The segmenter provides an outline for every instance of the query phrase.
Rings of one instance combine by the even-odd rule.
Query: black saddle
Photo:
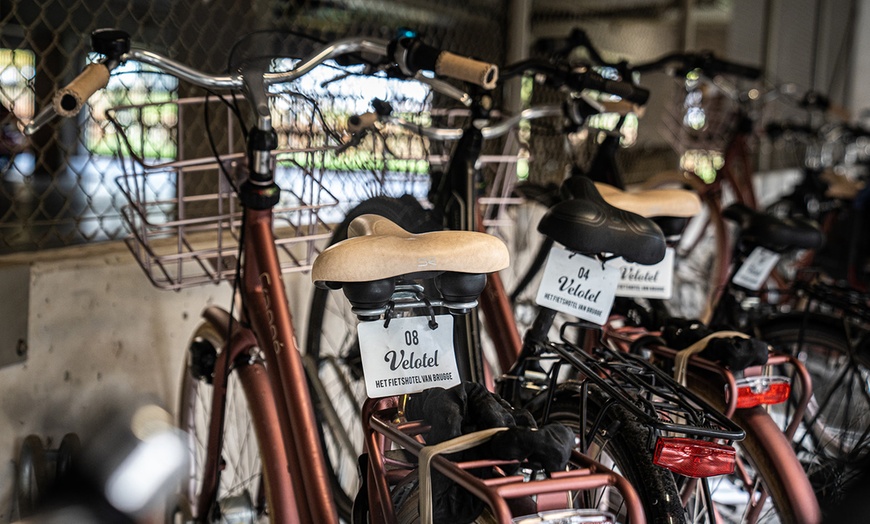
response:
[[[589,178],[574,176],[565,181],[562,190],[567,199],[550,208],[538,225],[538,231],[571,250],[586,254],[611,253],[628,261],[648,265],[657,263],[664,258],[666,244],[664,235],[658,226],[651,220],[607,204],[601,196]]]
[[[756,211],[742,204],[732,204],[724,210],[723,216],[737,223],[740,228],[742,241],[748,244],[761,246],[776,252],[781,253],[795,249],[817,249],[822,246],[824,239],[822,232],[811,222],[798,218],[780,218],[761,212]]]

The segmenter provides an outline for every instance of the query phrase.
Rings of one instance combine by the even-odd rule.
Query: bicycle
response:
[[[217,393],[202,405],[191,399],[182,402],[182,417],[199,417],[210,426],[205,465],[197,463],[196,474],[204,477],[190,481],[179,511],[199,519],[207,519],[224,503],[241,511],[263,515],[268,507],[269,516],[277,521],[329,522],[338,520],[317,432],[313,427],[314,416],[302,362],[298,352],[272,230],[272,208],[281,196],[272,176],[272,152],[276,145],[265,87],[298,78],[329,58],[363,52],[390,58],[386,62],[402,64],[411,75],[420,68],[439,69],[442,73],[485,83],[493,81],[497,72],[493,66],[435,50],[413,38],[389,42],[365,39],[348,39],[326,46],[287,72],[263,74],[262,65],[223,75],[208,75],[150,51],[131,48],[126,33],[104,29],[93,34],[93,48],[106,58],[87,67],[83,74],[56,94],[53,105],[40,112],[23,130],[31,134],[55,115],[74,116],[92,93],[107,83],[111,69],[126,60],[137,60],[176,76],[192,84],[216,91],[245,92],[257,120],[248,137],[248,178],[239,188],[244,208],[241,219],[242,241],[236,264],[244,258],[235,280],[241,291],[244,321],[236,321],[231,313],[211,307],[204,314],[205,323],[193,338],[186,374],[185,393],[201,390]],[[259,452],[252,455],[269,457],[261,462],[266,481],[256,474],[247,480],[249,488],[227,493],[222,491],[229,475],[221,472],[225,458],[234,451],[224,446],[222,428],[227,425],[224,392],[238,380],[245,391],[254,424]],[[274,402],[256,402],[256,398],[269,398]],[[200,407],[212,413],[198,414]]]
[[[838,180],[828,177],[822,182],[819,169],[809,167],[813,162],[805,164],[803,179],[792,192],[771,206],[775,215],[757,212],[736,204],[724,209],[724,216],[738,225],[732,257],[735,264],[712,317],[717,325],[729,325],[756,335],[772,345],[778,353],[799,358],[806,370],[788,402],[777,407],[774,415],[785,420],[779,424],[786,430],[820,500],[826,511],[835,506],[841,495],[861,471],[851,465],[859,463],[868,450],[865,389],[862,385],[867,364],[861,356],[864,335],[861,293],[831,282],[813,262],[816,253],[822,246],[822,235],[809,219],[829,224],[821,230],[830,232],[830,221],[822,219],[822,214],[835,215],[841,206],[826,188]],[[740,268],[752,265],[755,248],[764,248],[769,255],[787,261],[787,270],[777,273],[777,268],[766,268],[752,282],[741,279],[748,275]],[[773,124],[767,126],[768,134],[816,135],[810,126]],[[842,198],[855,194],[856,185],[842,182],[831,187]],[[805,389],[811,379],[812,391]],[[819,99],[815,95],[803,99]]]
[[[820,520],[818,507],[800,463],[794,455],[787,437],[761,407],[735,404],[745,396],[742,389],[739,396],[734,374],[738,368],[734,359],[723,364],[691,356],[687,359],[690,390],[725,413],[747,431],[745,439],[734,444],[738,449],[738,469],[728,482],[715,479],[709,481],[710,505],[706,509],[716,515],[706,517],[711,521],[721,519],[731,522],[758,522],[773,518],[788,522],[804,521],[813,522]],[[677,353],[670,344],[666,346],[656,333],[638,327],[630,320],[612,316],[604,326],[600,341],[604,347],[622,354],[646,355],[656,365],[670,372]],[[613,187],[603,193],[617,203],[633,202],[632,210],[643,212],[662,208],[657,193],[624,195]],[[793,358],[771,356],[767,365],[791,364],[800,370],[802,366]],[[512,370],[509,380],[520,381],[524,380],[523,367],[531,364],[525,359],[520,359],[517,370]],[[689,481],[678,484],[683,491],[683,502],[692,501],[695,487]],[[544,381],[527,378],[531,391],[540,390]],[[692,348],[714,350],[714,345],[705,339]],[[549,323],[535,324],[538,329],[549,329]],[[716,336],[730,336],[734,333],[721,333]],[[585,348],[595,347],[587,340]],[[730,371],[725,366],[735,362]],[[767,348],[762,346],[767,361]],[[752,386],[740,385],[752,391]],[[727,398],[730,403],[722,403]]]
[[[783,488],[783,476],[766,466],[762,475],[772,486],[779,486],[775,505],[787,514],[793,505],[790,501],[801,500],[807,501],[808,505],[796,513],[802,514],[811,521],[819,518],[818,508],[814,506],[814,498],[811,490],[806,482],[795,488],[787,498],[781,495],[790,491]],[[629,209],[640,213],[650,215],[650,210],[654,211],[653,215],[660,214],[669,215],[660,211],[661,203],[655,201],[654,193],[634,195],[627,195],[612,187],[606,191],[601,190],[607,200],[613,199],[613,203],[618,206],[627,202],[633,202],[634,207]],[[748,440],[753,443],[746,447],[754,447],[750,454],[755,455],[754,461],[759,464],[759,458],[767,464],[764,453],[757,447],[766,445],[769,430],[776,427],[768,416],[760,415],[765,421],[754,420],[751,424],[751,436]],[[793,477],[799,469],[793,466],[799,464],[787,445],[787,441],[781,435],[777,437],[771,437],[771,442],[775,441],[768,450],[772,456],[782,457],[783,464],[788,464],[789,470]],[[668,233],[678,238],[686,218],[676,220],[669,218],[659,222]],[[705,372],[730,373],[721,365],[711,363]],[[535,262],[534,266],[526,275],[533,275],[540,270],[543,259],[539,256]],[[722,395],[711,394],[707,390],[705,398],[716,403],[721,402]],[[605,329],[605,340],[615,341],[612,329]],[[644,330],[633,332],[632,341],[641,336],[648,336]],[[730,398],[733,403],[737,399],[736,388],[731,393]],[[663,350],[659,353],[673,360],[673,351],[667,356]],[[629,346],[621,342],[617,346],[627,350]],[[734,413],[734,405],[725,412],[730,414]],[[567,180],[565,184],[571,184],[571,178],[578,176],[575,172],[572,177]],[[532,279],[528,278],[523,281],[526,285]],[[791,361],[792,365],[799,367],[799,363]],[[749,493],[748,500],[753,500],[754,496]],[[725,380],[735,381],[733,377]],[[654,344],[650,347],[661,347]],[[742,417],[742,412],[736,415]],[[603,173],[596,173],[598,177]],[[783,517],[787,520],[791,517]],[[542,248],[541,253],[546,250]]]
[[[870,448],[867,437],[870,425],[866,418],[866,389],[863,385],[868,363],[861,354],[866,334],[862,294],[822,282],[812,271],[803,270],[788,289],[779,291],[776,303],[770,304],[764,300],[765,292],[760,282],[755,286],[740,285],[731,280],[716,310],[716,318],[721,322],[729,322],[744,331],[757,333],[779,352],[801,358],[812,378],[812,393],[801,386],[797,391],[802,395],[811,396],[805,411],[801,401],[795,410],[791,401],[782,416],[801,424],[799,433],[793,429],[788,433],[820,499],[828,506],[834,505],[843,491],[860,472],[851,466],[860,462]],[[741,223],[734,258],[737,262],[735,273],[750,262],[751,253],[759,246],[778,254],[789,248],[819,249],[821,243],[821,232],[797,221],[779,219],[740,208],[727,208],[725,214]]]
[[[794,447],[798,459],[803,465],[812,487],[827,512],[847,489],[849,484],[861,471],[848,465],[858,463],[866,451],[867,422],[863,418],[861,385],[862,364],[860,356],[860,335],[848,343],[844,337],[843,318],[859,318],[856,309],[837,317],[816,313],[790,311],[790,305],[803,309],[799,302],[808,300],[848,307],[848,300],[838,300],[839,293],[827,286],[798,279],[792,289],[778,290],[776,303],[766,304],[764,286],[773,267],[762,269],[749,259],[754,249],[761,246],[769,253],[779,254],[798,249],[817,249],[821,244],[821,235],[815,227],[799,220],[783,220],[734,204],[724,210],[724,216],[740,224],[732,258],[735,262],[720,299],[713,312],[713,325],[735,327],[744,332],[753,334],[771,345],[775,351],[766,362],[768,371],[747,370],[744,378],[743,369],[747,366],[719,356],[720,364],[700,357],[693,365],[699,370],[721,376],[726,387],[728,403],[719,406],[728,414],[734,414],[743,393],[769,394],[771,416]],[[654,330],[662,329],[674,335],[663,307],[653,308],[656,313],[650,318],[629,306],[630,318]],[[622,344],[639,335],[631,332],[637,328],[627,327],[613,330],[614,337]],[[766,385],[752,386],[751,382],[772,372],[786,376],[792,384],[791,394],[783,378],[760,378]],[[656,347],[652,351],[666,362],[674,362],[675,350]],[[665,337],[668,347],[682,349],[695,339],[678,344],[672,337]],[[743,272],[741,267],[754,265],[754,270]],[[677,323],[676,331],[690,329]],[[773,391],[784,387],[775,400]],[[708,392],[708,400],[715,398],[715,394]]]

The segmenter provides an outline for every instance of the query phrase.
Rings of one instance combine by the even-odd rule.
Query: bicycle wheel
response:
[[[839,319],[831,319],[827,322],[818,316],[805,320],[792,316],[760,326],[760,337],[781,352],[797,356],[805,365],[812,379],[813,393],[801,426],[793,439],[796,451],[807,472],[819,498],[826,504],[836,503],[853,479],[862,473],[854,466],[870,455],[870,375],[870,357],[852,349]]]
[[[724,523],[816,523],[821,521],[821,515],[811,487],[784,434],[764,408],[757,406],[753,408],[736,410],[731,419],[746,432],[746,437],[741,441],[732,444],[737,449],[738,464],[734,474],[708,479],[708,483],[714,505],[720,521]],[[690,388],[718,409],[724,409],[724,393],[718,382],[691,375],[689,381]]]
[[[649,430],[623,407],[615,405],[607,409],[603,416],[599,431],[594,434],[587,450],[580,450],[587,455],[626,478],[637,491],[649,523],[681,523],[686,521],[674,477],[669,470],[654,465],[649,443]],[[550,407],[549,422],[560,422],[579,434],[590,429],[582,427],[580,400],[577,396],[562,393]],[[589,503],[590,507],[613,513],[619,522],[626,522],[627,516],[621,495],[611,487],[594,494]],[[587,403],[588,410],[587,423],[591,424],[603,405],[603,399],[597,394],[590,394]]]
[[[190,465],[186,477],[182,479],[180,498],[168,521],[177,523],[179,519],[192,518],[199,522],[212,521],[213,516],[233,514],[258,522],[268,522],[268,513],[257,438],[242,388],[236,373],[229,373],[224,407],[225,415],[222,433],[221,465],[218,490],[212,509],[213,515],[197,515],[197,502],[201,496],[207,449],[208,431],[212,415],[213,388],[208,368],[214,364],[214,357],[224,345],[225,336],[209,323],[203,323],[195,332],[189,345],[182,381],[178,414],[180,428],[186,432],[190,459]]]
[[[521,335],[532,325],[538,310],[535,299],[543,268],[543,264],[550,249],[545,244],[545,237],[537,232],[537,226],[543,216],[549,208],[560,201],[558,187],[554,185],[546,186],[531,183],[517,186],[513,193],[526,199],[522,204],[506,206],[501,226],[489,232],[504,241],[511,254],[511,263],[509,267],[501,271],[500,275],[505,288],[511,299],[516,323]],[[558,328],[562,322],[556,322],[551,333],[557,338]]]
[[[671,313],[676,316],[687,318],[698,318],[706,322],[710,320],[716,295],[724,285],[728,275],[729,250],[727,244],[727,230],[722,217],[718,210],[703,199],[702,213],[691,219],[675,248],[674,292],[672,297],[667,303]]]
[[[643,185],[643,189],[660,189],[672,187],[688,188],[697,191],[701,198],[702,212],[690,219],[675,247],[675,255],[672,298],[666,302],[669,313],[674,316],[685,318],[697,318],[708,324],[711,318],[717,295],[727,280],[730,261],[730,251],[728,247],[728,231],[721,213],[721,191],[711,191],[699,178],[689,175],[667,173],[652,179]]]
[[[306,362],[315,410],[321,430],[322,443],[329,463],[337,506],[342,517],[350,518],[353,500],[359,487],[358,457],[363,452],[364,438],[360,418],[362,405],[366,397],[356,326],[357,320],[342,292],[315,289],[312,299],[306,339]],[[365,214],[377,214],[388,218],[407,230],[416,233],[438,229],[438,225],[431,222],[428,214],[414,197],[405,196],[398,199],[387,197],[375,197],[361,203],[351,211],[334,232],[330,245],[347,238],[347,227],[355,217]]]

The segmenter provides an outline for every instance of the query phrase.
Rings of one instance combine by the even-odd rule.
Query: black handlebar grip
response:
[[[603,91],[612,94],[639,105],[644,105],[648,100],[650,95],[650,91],[646,89],[628,82],[624,82],[611,80],[605,80]]]
[[[709,57],[709,70],[705,72],[713,76],[718,73],[741,77],[750,80],[755,80],[762,76],[762,72],[760,68],[727,61],[711,56]]]
[[[770,122],[765,127],[765,131],[768,136],[775,139],[787,133],[793,133],[808,136],[813,136],[817,134],[818,130],[810,126],[801,124],[776,122]]]
[[[648,101],[650,94],[649,90],[629,82],[606,79],[591,71],[586,71],[585,78],[581,80],[583,89],[591,89],[618,96],[628,101],[638,105],[643,105]]]

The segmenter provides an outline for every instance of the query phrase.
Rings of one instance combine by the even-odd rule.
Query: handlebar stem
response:
[[[243,82],[243,89],[246,97],[252,104],[257,120],[257,128],[267,132],[272,130],[272,123],[271,114],[269,108],[267,92],[263,76],[264,65],[261,61],[261,63],[248,67],[243,68],[240,72]]]

